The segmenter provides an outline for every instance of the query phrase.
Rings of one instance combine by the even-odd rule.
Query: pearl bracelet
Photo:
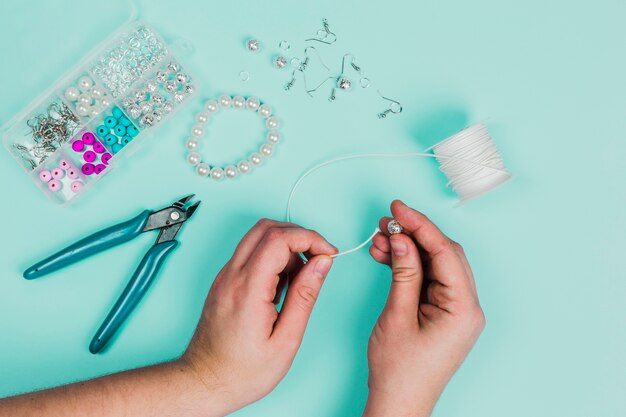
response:
[[[204,177],[209,176],[215,180],[221,180],[224,176],[231,179],[236,178],[239,173],[244,174],[250,172],[253,167],[261,164],[263,160],[273,154],[274,146],[281,140],[278,132],[279,122],[277,118],[273,116],[271,107],[267,104],[262,104],[258,98],[252,97],[246,99],[242,96],[231,97],[227,95],[222,95],[217,100],[207,100],[204,106],[205,111],[199,113],[196,118],[197,123],[191,130],[192,137],[186,141],[186,147],[189,151],[186,162],[194,166],[198,175]],[[230,164],[225,167],[211,166],[207,163],[202,161],[201,157],[197,152],[199,145],[199,139],[205,134],[204,126],[211,115],[217,113],[220,108],[232,108],[240,110],[245,108],[256,113],[265,120],[265,124],[268,130],[265,143],[261,145],[258,152],[253,152],[247,159],[243,159],[236,164]]]

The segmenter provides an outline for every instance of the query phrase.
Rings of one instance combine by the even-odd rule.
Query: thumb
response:
[[[332,257],[325,255],[318,255],[310,259],[301,269],[291,282],[285,296],[285,300],[277,321],[272,336],[284,341],[289,345],[299,347],[305,331],[307,323],[324,281],[332,265]]]
[[[396,319],[405,319],[411,322],[416,322],[418,313],[420,294],[423,278],[423,274],[421,261],[417,247],[413,240],[407,235],[401,233],[390,235],[392,280],[391,286],[386,304],[382,314],[387,315],[392,315]]]

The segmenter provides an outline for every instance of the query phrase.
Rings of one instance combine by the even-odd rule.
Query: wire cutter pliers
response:
[[[178,242],[175,238],[183,223],[191,217],[199,206],[200,201],[188,206],[187,205],[194,195],[192,194],[177,201],[170,206],[157,211],[145,210],[134,218],[127,221],[95,233],[73,244],[27,269],[23,275],[25,279],[35,279],[132,239],[147,231],[156,230],[160,231],[155,243],[146,253],[129,282],[93,338],[89,346],[90,352],[95,354],[103,348],[136,306],[151,284],[167,255],[177,246]]]

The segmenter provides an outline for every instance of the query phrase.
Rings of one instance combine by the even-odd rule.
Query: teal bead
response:
[[[104,137],[108,134],[110,133],[110,129],[107,127],[103,125],[101,125],[96,128],[96,132],[100,137]]]
[[[114,146],[113,145],[118,143],[118,139],[115,135],[108,133],[104,138],[105,143],[110,146]]]
[[[125,136],[121,139],[121,143],[122,145],[126,145],[133,140],[133,138],[129,136]]]
[[[118,136],[122,136],[126,135],[126,129],[125,127],[121,125],[117,125],[116,127],[115,125],[115,134]]]
[[[125,116],[121,116],[119,119],[119,123],[122,125],[127,127],[131,125],[131,121],[126,117]]]
[[[117,107],[113,107],[112,112],[114,118],[120,119],[122,116],[123,118],[123,112]]]
[[[117,119],[115,117],[111,116],[107,117],[104,120],[105,125],[109,128],[114,128],[118,123]]]
[[[119,152],[123,147],[124,146],[118,143],[115,143],[112,147],[112,152],[115,154]]]
[[[138,135],[139,134],[139,130],[134,125],[130,125],[127,129],[127,134],[132,137],[134,137]]]

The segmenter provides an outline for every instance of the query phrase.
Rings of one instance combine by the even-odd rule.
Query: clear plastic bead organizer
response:
[[[182,107],[196,92],[192,77],[172,53],[172,49],[155,30],[142,21],[134,21],[125,25],[92,52],[42,95],[2,126],[3,143],[8,151],[52,202],[63,205],[74,201],[117,166],[121,157],[131,155],[139,145],[139,139],[147,136]]]

